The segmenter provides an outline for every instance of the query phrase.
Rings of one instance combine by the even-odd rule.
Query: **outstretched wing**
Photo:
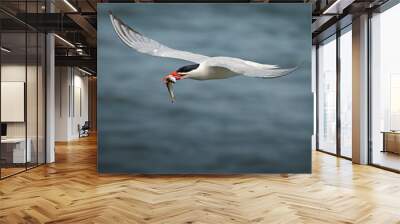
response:
[[[155,56],[179,59],[193,62],[200,63],[204,61],[210,57],[193,53],[185,51],[182,51],[170,48],[156,41],[146,37],[141,34],[125,24],[121,20],[114,16],[110,13],[110,18],[113,26],[118,36],[125,44],[139,52]]]
[[[218,67],[222,67],[226,68],[235,73],[250,77],[271,78],[280,77],[289,74],[297,69],[299,67],[287,68],[280,68],[276,65],[262,64],[256,62],[244,60],[239,58],[225,57],[212,57],[204,62],[209,66]]]

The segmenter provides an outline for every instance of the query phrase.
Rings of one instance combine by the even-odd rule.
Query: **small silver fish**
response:
[[[173,84],[177,82],[176,81],[175,77],[171,76],[167,78],[165,84],[166,82],[166,86],[168,90],[171,101],[173,104],[175,101],[175,96],[173,90]]]

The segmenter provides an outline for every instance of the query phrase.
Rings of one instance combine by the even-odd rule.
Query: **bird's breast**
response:
[[[215,67],[211,66],[201,65],[201,66],[190,74],[189,74],[188,78],[194,79],[197,80],[203,80],[220,79],[224,79],[232,77],[238,75],[228,69],[221,67]]]

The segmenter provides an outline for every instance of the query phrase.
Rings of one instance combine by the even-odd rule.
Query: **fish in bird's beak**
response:
[[[165,83],[168,90],[168,92],[172,102],[173,104],[175,101],[175,96],[173,90],[173,84],[175,84],[177,80],[178,80],[182,79],[182,76],[175,71],[173,71],[168,75],[166,76],[162,79],[164,83]]]
[[[172,102],[173,104],[175,100],[175,97],[173,91],[173,84],[175,84],[177,80],[181,80],[182,78],[182,76],[175,71],[173,71],[168,75],[166,76],[162,79],[166,85]]]
[[[166,85],[167,89],[169,93],[170,98],[172,103],[174,103],[175,99],[175,96],[173,90],[173,84],[176,83],[176,78],[174,76],[170,75],[168,75],[169,76],[165,77],[165,80],[164,81]]]

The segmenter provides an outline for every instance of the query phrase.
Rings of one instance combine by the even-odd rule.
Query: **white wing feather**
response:
[[[297,69],[297,67],[289,68],[280,68],[276,65],[262,64],[255,62],[244,60],[239,58],[225,57],[212,57],[204,62],[208,65],[206,66],[222,67],[226,68],[230,70],[235,73],[250,77],[271,78],[280,77],[289,74]]]
[[[141,34],[125,24],[119,19],[114,16],[110,12],[110,18],[113,26],[118,36],[125,44],[134,49],[142,53],[143,53],[155,56],[171,58],[179,59],[193,62],[200,63],[204,61],[210,57],[185,51],[182,51],[170,48],[156,41],[146,37]]]

